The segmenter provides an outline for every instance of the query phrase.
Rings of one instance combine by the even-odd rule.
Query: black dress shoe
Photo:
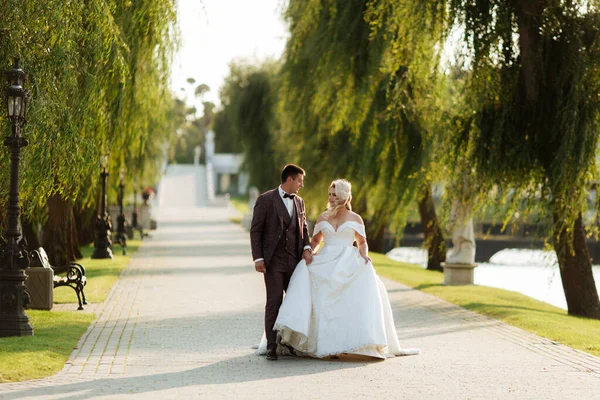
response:
[[[266,359],[270,361],[277,361],[278,359],[277,352],[276,354],[276,349],[268,349],[266,355]]]

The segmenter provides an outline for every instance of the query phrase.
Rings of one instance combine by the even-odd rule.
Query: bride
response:
[[[398,339],[391,308],[385,287],[375,272],[369,256],[364,225],[361,216],[351,211],[351,185],[347,180],[339,179],[330,184],[327,210],[317,219],[311,243],[315,256],[308,266],[304,260],[299,262],[290,280],[287,292],[277,318],[274,329],[278,331],[278,341],[282,344],[280,348],[283,353],[291,346],[297,354],[321,358],[346,353],[382,358],[400,355],[419,354],[419,349],[401,349]],[[263,355],[266,351],[266,340],[263,336],[258,352]],[[355,241],[358,247],[352,246]],[[322,240],[324,244],[320,249]]]

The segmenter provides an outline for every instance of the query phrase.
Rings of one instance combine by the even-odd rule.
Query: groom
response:
[[[312,261],[312,250],[309,244],[308,230],[306,221],[304,201],[297,194],[303,183],[305,172],[301,167],[289,163],[283,169],[281,175],[281,185],[277,188],[267,191],[258,197],[255,204],[250,231],[251,247],[256,271],[264,274],[264,278],[266,289],[265,330],[267,341],[267,360],[273,361],[277,360],[276,350],[277,346],[276,339],[277,333],[273,329],[283,298],[283,293],[287,289],[290,278],[297,264],[302,257],[309,265]]]

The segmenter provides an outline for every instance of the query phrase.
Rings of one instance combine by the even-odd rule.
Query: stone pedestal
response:
[[[474,268],[478,265],[473,263],[464,264],[452,263],[442,263],[444,274],[444,285],[469,285],[474,283]]]
[[[32,309],[51,310],[53,306],[53,280],[54,274],[52,268],[30,267],[25,270],[27,278],[25,282],[26,290],[30,296],[30,301],[28,308]]]

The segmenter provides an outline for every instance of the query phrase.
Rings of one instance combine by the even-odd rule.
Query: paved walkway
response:
[[[248,236],[239,226],[228,222],[231,210],[220,208],[162,210],[158,215],[159,229],[146,241],[105,302],[96,309],[98,317],[84,336],[62,372],[48,379],[0,385],[0,399],[119,399],[123,398],[152,399],[367,399],[600,399],[600,359],[547,340],[468,311],[431,296],[391,281],[386,281],[401,342],[405,347],[420,347],[423,354],[378,361],[355,359],[332,361],[287,357],[273,363],[253,354],[252,345],[258,342],[262,333],[262,314],[264,295],[262,276],[253,271]]]

